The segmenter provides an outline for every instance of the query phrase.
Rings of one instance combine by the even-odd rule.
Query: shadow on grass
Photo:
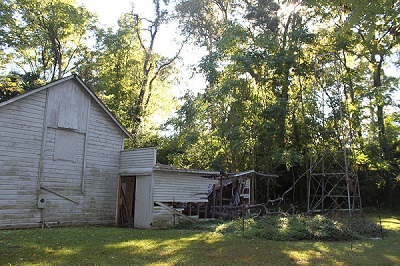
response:
[[[396,223],[389,231],[389,235],[382,240],[367,239],[354,242],[314,242],[310,241],[294,242],[281,242],[222,235],[204,231],[182,230],[150,230],[124,229],[100,227],[64,228],[42,230],[38,229],[24,230],[12,230],[0,231],[0,265],[293,265],[297,264],[316,265],[387,265],[400,264],[400,255],[397,248],[400,243],[400,233]],[[394,221],[399,218],[394,218],[389,221]]]

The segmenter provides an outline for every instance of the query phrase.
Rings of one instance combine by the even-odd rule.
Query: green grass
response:
[[[6,230],[0,231],[0,265],[298,265],[400,265],[400,215],[387,215],[382,216],[382,223],[387,233],[383,240],[366,239],[350,242],[290,241],[274,241],[257,238],[240,237],[233,235],[224,235],[213,232],[201,230],[146,230],[99,227],[65,228],[18,230]],[[378,218],[372,215],[367,218],[371,221],[378,222]]]

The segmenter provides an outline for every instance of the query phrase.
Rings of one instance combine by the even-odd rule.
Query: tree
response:
[[[343,51],[355,57],[359,62],[357,71],[360,78],[354,78],[363,85],[362,97],[361,101],[368,103],[367,109],[370,113],[365,118],[369,123],[363,126],[369,131],[368,138],[365,143],[370,147],[379,147],[379,153],[371,152],[376,149],[370,149],[366,146],[361,147],[364,150],[370,150],[369,156],[374,167],[380,168],[385,182],[385,201],[389,206],[392,201],[392,181],[395,175],[393,171],[389,171],[389,166],[393,160],[393,154],[390,147],[393,140],[388,138],[386,127],[391,125],[387,124],[388,108],[391,104],[391,94],[397,87],[397,80],[392,77],[387,77],[384,72],[385,66],[385,62],[390,59],[400,46],[400,26],[399,21],[400,15],[400,6],[398,1],[364,1],[342,0],[340,1],[330,1],[318,3],[324,16],[336,21],[341,21],[337,18],[346,17],[341,24],[337,24],[334,37],[336,43],[340,43]],[[360,73],[361,68],[366,72]],[[363,68],[363,64],[369,68]]]
[[[86,42],[89,33],[92,29],[95,21],[95,16],[82,7],[76,7],[73,0],[60,0],[54,1],[46,0],[42,1],[34,0],[4,0],[1,4],[1,13],[5,15],[2,19],[0,28],[1,36],[1,40],[0,44],[8,54],[12,56],[14,65],[18,66],[21,71],[26,73],[30,72],[39,75],[42,80],[51,81],[61,78],[75,69],[75,63],[83,54],[86,49]]]
[[[207,51],[209,52],[213,51],[219,38],[223,31],[223,26],[231,13],[235,1],[229,0],[183,0],[178,3],[175,8],[176,10],[176,16],[180,24],[181,32],[184,35],[191,37],[193,43],[202,47],[206,47]]]
[[[132,134],[134,138],[133,142],[128,145],[131,147],[140,147],[157,140],[157,131],[160,124],[174,107],[175,101],[174,96],[170,90],[175,81],[176,70],[175,63],[178,59],[183,43],[172,57],[163,56],[155,51],[155,46],[158,40],[157,36],[168,19],[167,11],[161,7],[160,1],[154,1],[155,15],[154,19],[142,18],[133,12],[122,14],[118,22],[118,27],[115,31],[111,29],[98,31],[96,49],[87,56],[92,59],[82,61],[79,70],[87,83],[91,85],[99,96],[122,123]]]
[[[202,58],[199,67],[204,74],[208,85],[205,91],[195,98],[201,105],[203,131],[196,134],[194,138],[185,138],[185,133],[178,131],[171,141],[181,140],[184,144],[177,158],[186,158],[185,165],[191,165],[203,159],[203,165],[216,170],[224,169],[234,171],[254,167],[261,171],[280,172],[283,177],[277,182],[281,185],[293,183],[292,176],[299,175],[306,170],[308,153],[314,144],[312,138],[324,127],[336,130],[337,124],[333,115],[325,125],[317,119],[319,99],[315,95],[318,86],[318,66],[314,60],[325,54],[334,54],[342,71],[328,83],[339,82],[345,88],[343,102],[335,103],[346,107],[345,116],[350,118],[352,128],[356,130],[354,158],[359,164],[367,158],[369,166],[381,170],[386,189],[393,191],[393,179],[398,173],[396,166],[396,123],[391,114],[387,113],[392,104],[390,95],[398,85],[396,78],[384,76],[385,61],[397,51],[399,30],[398,24],[399,4],[395,1],[372,2],[366,0],[362,6],[358,1],[283,1],[261,0],[226,1],[186,0],[178,2],[178,12],[183,32],[194,37],[194,43],[207,48],[208,54]],[[211,147],[215,156],[205,156],[203,144]],[[186,104],[194,107],[192,97],[182,108],[187,108]],[[182,117],[178,115],[175,125],[182,124]],[[203,154],[200,158],[192,155],[196,153]],[[385,193],[388,202],[390,193]],[[366,171],[376,171],[370,168]]]
[[[153,96],[155,88],[155,83],[158,81],[162,81],[166,82],[174,70],[174,62],[178,59],[184,44],[183,42],[175,55],[169,58],[156,54],[154,47],[160,28],[168,19],[168,14],[167,10],[162,8],[161,5],[160,0],[153,0],[154,10],[154,20],[142,18],[137,14],[131,13],[133,20],[132,28],[135,32],[143,54],[141,77],[140,81],[138,85],[139,91],[132,109],[132,117],[134,120],[134,127],[132,131],[134,137],[137,137],[140,132],[140,127],[143,122],[143,118],[149,110],[149,105],[150,101]]]

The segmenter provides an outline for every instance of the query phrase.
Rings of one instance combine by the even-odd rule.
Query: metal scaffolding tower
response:
[[[328,53],[316,57],[316,69],[315,73],[318,84],[317,91],[314,96],[315,107],[317,110],[314,120],[314,146],[310,162],[310,166],[307,177],[308,191],[307,207],[309,213],[318,212],[347,211],[350,217],[356,211],[361,209],[361,201],[358,177],[352,159],[352,131],[345,84],[343,81],[343,67],[341,62],[335,53]]]

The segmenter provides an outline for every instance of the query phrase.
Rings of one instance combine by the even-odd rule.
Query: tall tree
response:
[[[76,66],[74,63],[79,59],[86,47],[86,41],[89,33],[94,25],[95,16],[82,7],[77,7],[74,0],[46,0],[42,1],[34,0],[4,0],[1,4],[1,13],[5,15],[2,19],[2,23],[0,29],[2,33],[0,45],[4,47],[6,52],[12,56],[14,65],[18,66],[20,71],[29,72],[40,75],[41,78],[47,81],[52,81],[60,78],[74,70]]]
[[[393,159],[385,159],[393,155],[395,139],[385,137],[387,127],[393,128],[385,112],[390,104],[390,94],[396,86],[396,80],[385,76],[383,72],[385,62],[398,48],[398,3],[394,1],[375,2],[365,1],[365,5],[360,6],[357,1],[279,1],[265,0],[223,1],[227,9],[219,9],[218,1],[186,0],[177,5],[183,32],[191,33],[197,45],[207,47],[208,53],[201,61],[199,66],[206,78],[208,85],[204,93],[196,98],[202,105],[201,112],[205,114],[203,138],[191,138],[192,145],[186,145],[187,149],[179,152],[189,158],[192,152],[205,153],[198,143],[214,143],[209,145],[219,157],[201,156],[210,160],[206,167],[217,166],[231,171],[254,166],[263,171],[291,170],[294,177],[307,167],[307,152],[313,144],[311,136],[323,126],[335,127],[334,117],[329,117],[329,124],[323,125],[315,118],[319,113],[316,94],[319,67],[314,62],[321,55],[332,53],[339,61],[341,72],[329,83],[340,82],[345,89],[344,102],[335,104],[345,105],[353,127],[359,133],[354,139],[359,150],[367,151],[364,131],[369,124],[372,137],[379,148],[381,158],[371,159],[378,165],[385,160],[388,166]],[[392,174],[385,178],[389,187]],[[200,147],[194,151],[193,146]],[[179,139],[179,133],[174,139]],[[187,161],[189,165],[195,162]]]
[[[116,115],[126,128],[132,133],[134,140],[129,146],[141,147],[152,141],[156,136],[159,125],[171,111],[174,107],[175,99],[170,87],[175,83],[176,71],[175,63],[178,59],[183,43],[172,57],[163,56],[155,49],[157,42],[162,41],[158,37],[168,20],[168,15],[161,2],[154,0],[154,18],[143,18],[134,12],[122,14],[119,20],[117,29],[99,30],[97,34],[97,43],[94,51],[90,51],[89,60],[82,61],[79,69],[86,81],[92,86],[99,96]]]
[[[176,16],[180,24],[181,34],[191,37],[193,43],[202,47],[206,47],[207,51],[209,52],[213,51],[219,38],[223,31],[223,26],[233,11],[233,7],[235,4],[235,0],[181,0],[176,6]]]
[[[143,56],[141,74],[141,79],[138,85],[139,90],[132,111],[134,122],[133,135],[136,137],[140,132],[140,127],[146,114],[149,110],[149,105],[150,101],[153,96],[156,82],[159,81],[167,81],[174,69],[174,64],[178,59],[184,44],[183,42],[180,47],[172,57],[159,56],[155,50],[155,46],[160,29],[169,19],[167,10],[163,8],[160,0],[153,0],[154,14],[154,19],[143,18],[136,14],[132,11],[131,15],[133,18],[132,28],[135,32],[140,45]]]
[[[113,111],[116,116],[131,133],[135,124],[135,119],[133,113],[134,103],[138,95],[139,85],[142,78],[141,71],[141,67],[143,56],[138,39],[135,32],[132,28],[132,23],[134,23],[132,16],[128,14],[123,14],[118,21],[118,27],[115,31],[111,28],[107,30],[99,30],[97,33],[97,42],[95,48],[88,57],[92,60],[84,60],[78,68],[86,82],[94,89],[97,94],[105,103],[109,109]]]

